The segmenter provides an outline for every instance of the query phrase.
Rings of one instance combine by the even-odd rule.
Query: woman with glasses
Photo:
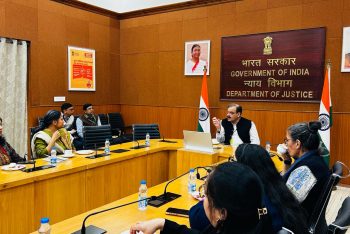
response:
[[[200,232],[168,220],[159,218],[144,222],[139,222],[132,226],[130,230],[130,234],[136,234],[138,230],[146,234],[152,234],[159,230],[165,234],[180,234],[205,233],[212,234],[217,233],[221,234],[250,233],[270,233],[271,227],[266,219],[266,215],[267,211],[263,203],[263,187],[257,175],[249,168],[241,164],[235,162],[231,163],[227,162],[219,165],[214,170],[208,177],[205,187],[206,196],[204,200],[204,208],[206,217],[210,220],[210,225],[204,230]]]
[[[3,135],[3,128],[2,119],[0,116],[0,165],[5,165],[13,162],[16,163],[20,161],[21,161],[25,160],[16,153],[16,152],[6,140],[4,136]]]
[[[283,178],[288,188],[306,211],[311,215],[314,207],[330,174],[329,169],[324,160],[320,155],[318,150],[320,145],[320,140],[317,131],[321,129],[321,123],[318,121],[313,121],[311,122],[306,122],[294,124],[287,129],[285,142],[287,151],[283,156],[284,157],[285,171]],[[291,157],[295,158],[295,162],[291,165]]]

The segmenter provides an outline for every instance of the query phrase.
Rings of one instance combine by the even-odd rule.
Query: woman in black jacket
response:
[[[263,188],[261,182],[255,172],[246,166],[238,163],[223,163],[216,167],[213,172],[209,175],[205,185],[205,189],[206,197],[204,201],[204,205],[205,213],[211,224],[204,231],[200,232],[188,228],[184,225],[180,225],[174,222],[164,219],[154,219],[149,221],[137,223],[130,228],[130,234],[136,234],[139,230],[146,234],[152,234],[158,230],[165,234],[178,234],[213,233],[228,234],[243,233],[247,234],[252,233],[270,233],[271,229],[271,225],[266,220],[267,209],[263,206]]]

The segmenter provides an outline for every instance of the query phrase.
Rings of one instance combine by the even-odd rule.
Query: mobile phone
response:
[[[174,208],[170,207],[166,210],[166,214],[169,215],[171,215],[185,217],[189,217],[189,210]]]

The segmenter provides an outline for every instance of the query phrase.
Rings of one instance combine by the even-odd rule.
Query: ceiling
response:
[[[78,1],[97,7],[118,13],[125,13],[142,10],[157,7],[170,5],[179,3],[190,2],[194,0],[78,0]]]

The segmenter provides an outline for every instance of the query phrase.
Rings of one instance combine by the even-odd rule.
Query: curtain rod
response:
[[[5,42],[11,44],[13,44],[13,41],[16,40],[17,40],[17,44],[20,45],[22,45],[24,41],[25,42],[28,44],[29,44],[29,41],[17,39],[10,38],[0,37],[0,39],[5,39]]]

